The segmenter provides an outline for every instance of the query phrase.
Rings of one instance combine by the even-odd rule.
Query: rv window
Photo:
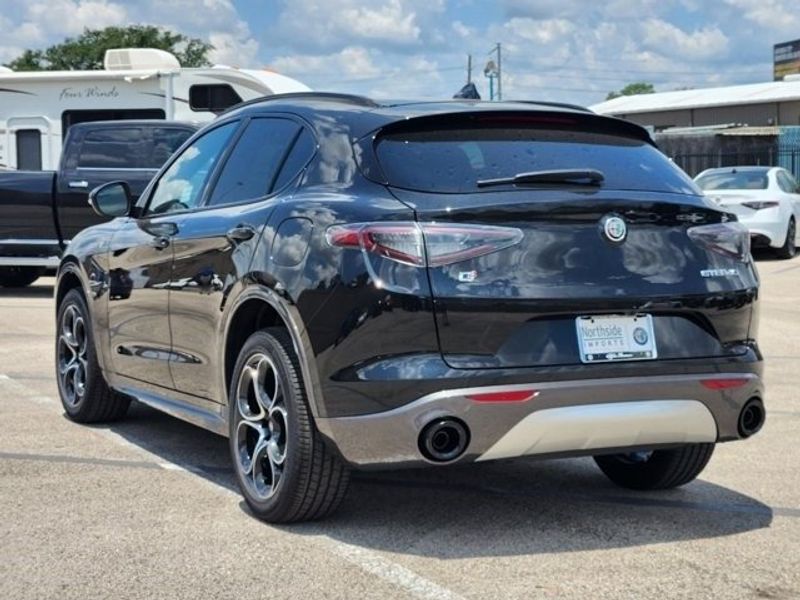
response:
[[[133,168],[145,168],[146,142],[142,137],[142,132],[141,128],[128,127],[115,129],[105,128],[88,132],[81,145],[78,160],[78,168],[128,169]]]
[[[26,130],[16,130],[16,137],[17,169],[22,170],[33,170],[37,171],[42,169],[41,134],[39,130],[32,129]]]
[[[200,84],[191,86],[189,92],[190,108],[194,111],[200,111],[221,112],[234,105],[242,102],[242,98],[238,94],[229,84],[210,84],[198,85]]]
[[[299,125],[289,120],[260,118],[252,120],[244,131],[223,167],[208,203],[212,205],[230,204],[263,197],[268,194],[274,179],[299,129]]]
[[[152,152],[145,159],[147,168],[159,169],[167,160],[193,133],[191,130],[174,128],[157,128],[153,130],[153,145]]]

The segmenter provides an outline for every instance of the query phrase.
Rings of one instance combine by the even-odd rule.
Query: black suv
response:
[[[543,103],[454,101],[435,103],[380,104],[365,98],[330,94],[295,94],[263,99],[234,108],[197,133],[168,161],[134,205],[124,182],[101,185],[89,197],[96,211],[116,219],[76,235],[60,264],[56,293],[58,386],[66,413],[79,423],[120,418],[132,398],[229,437],[232,460],[243,495],[255,514],[273,523],[318,518],[335,509],[345,493],[349,469],[442,465],[529,455],[591,455],[614,483],[638,489],[669,488],[689,482],[703,470],[716,443],[749,437],[764,423],[762,360],[756,341],[758,284],[746,228],[707,202],[693,182],[658,151],[643,128],[576,107]]]

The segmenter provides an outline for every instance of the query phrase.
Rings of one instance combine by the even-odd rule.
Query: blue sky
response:
[[[607,92],[633,81],[649,81],[662,90],[771,80],[772,44],[800,37],[800,13],[795,2],[780,0],[717,0],[712,3],[699,0],[594,0],[261,0],[3,0],[0,15],[0,62],[10,60],[26,47],[42,47],[81,32],[84,27],[141,23],[161,25],[212,41],[215,62],[245,67],[268,67],[301,80],[315,89],[361,93],[379,97],[449,97],[461,87],[466,80],[466,54],[474,54],[474,79],[485,96],[488,82],[481,72],[494,42],[504,44],[504,89],[506,98],[543,99],[590,104],[602,100]]]

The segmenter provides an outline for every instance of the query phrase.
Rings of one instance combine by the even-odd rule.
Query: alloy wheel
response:
[[[86,378],[88,362],[88,339],[85,321],[78,308],[74,304],[67,307],[63,314],[59,330],[58,347],[58,370],[65,401],[69,406],[75,406],[83,399],[86,389]]]
[[[286,409],[284,394],[276,366],[267,355],[259,353],[249,357],[240,374],[236,389],[236,408],[239,421],[236,426],[236,467],[247,490],[260,501],[270,498],[280,485],[286,459],[288,414]]]

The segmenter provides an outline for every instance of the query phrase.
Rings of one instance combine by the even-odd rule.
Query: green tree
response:
[[[124,27],[109,27],[97,30],[87,29],[79,36],[41,50],[25,50],[23,54],[6,65],[16,71],[63,70],[85,70],[102,69],[105,50],[115,48],[157,48],[173,53],[184,67],[198,67],[211,65],[206,55],[213,49],[212,45],[198,38],[193,38],[155,26],[147,25],[133,25]]]
[[[608,93],[606,100],[611,100],[623,96],[653,93],[656,91],[652,84],[644,82],[635,82],[627,85],[618,91],[612,91]]]

